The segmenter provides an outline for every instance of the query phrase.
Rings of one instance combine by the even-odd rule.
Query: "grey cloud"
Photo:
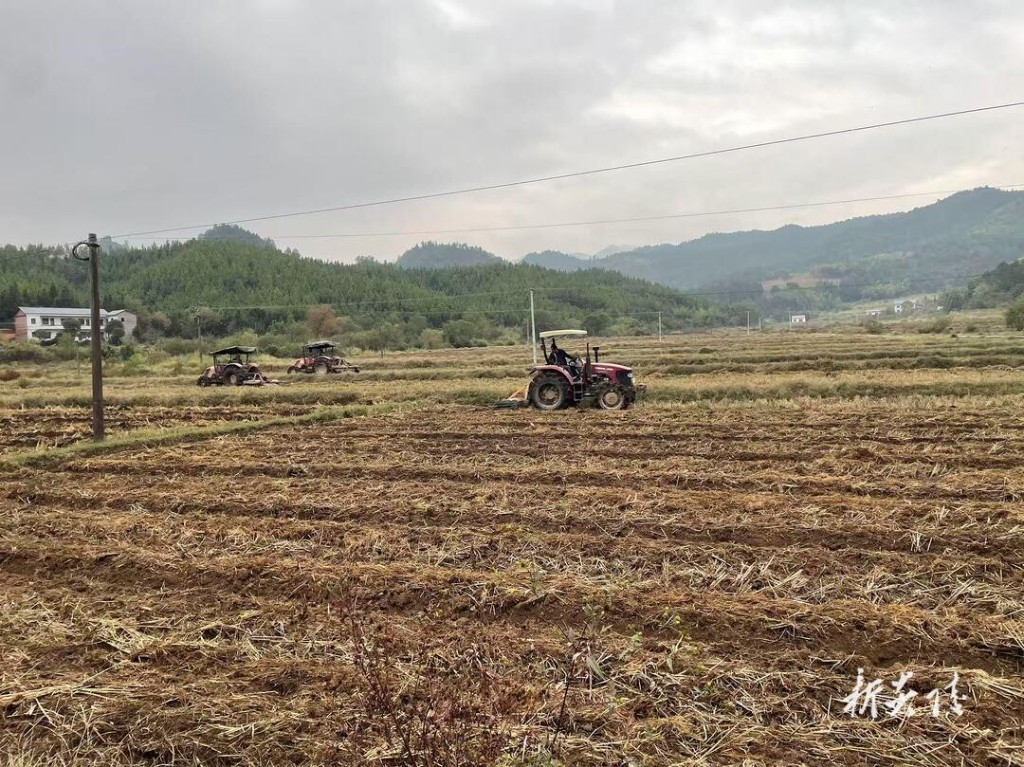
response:
[[[0,14],[0,95],[6,111],[1,123],[0,240],[16,242],[65,241],[94,230],[107,233],[225,220],[565,172],[1022,98],[1024,6],[1010,0],[965,3],[948,0],[866,0],[856,3],[721,1],[582,2],[423,0],[381,2],[276,0],[242,4],[220,0],[77,2],[70,0],[11,0]],[[500,226],[732,208],[1024,181],[1022,109],[545,185],[255,225],[255,229],[311,255],[348,260],[363,254],[392,258],[420,237],[288,241],[283,235]],[[512,258],[542,247],[594,252],[610,242],[680,241],[709,231],[811,223],[910,206],[906,201],[657,223],[467,235],[463,238]]]

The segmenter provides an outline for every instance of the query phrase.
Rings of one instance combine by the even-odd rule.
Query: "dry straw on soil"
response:
[[[62,445],[80,435],[88,413],[50,401],[2,412],[8,455],[31,448],[39,459],[9,466],[0,489],[0,754],[0,765],[545,764],[995,765],[1024,763],[1024,606],[1022,572],[1024,431],[1019,373],[981,369],[820,371],[804,380],[808,386],[848,381],[864,389],[858,397],[793,392],[794,373],[760,360],[755,371],[652,378],[678,398],[619,413],[498,412],[434,402],[426,384],[388,376],[341,384],[384,413],[361,418],[286,423],[190,442],[128,444],[111,453],[35,450],[36,445]],[[168,427],[192,436],[243,419],[300,419],[332,386],[312,381],[275,391],[182,393],[171,385],[112,413],[115,433]],[[921,696],[959,676],[964,712],[931,717],[923,700],[911,718],[850,716],[842,711],[859,669],[890,684],[907,670]],[[687,355],[733,359],[766,352],[741,335],[623,346],[656,371]],[[899,351],[900,338],[795,334],[771,354]],[[441,392],[489,391],[470,376],[478,360],[468,352],[401,356],[395,370],[439,369],[452,375]],[[947,351],[959,340],[907,337],[902,347]],[[712,403],[711,390],[732,385],[754,392]],[[187,393],[191,406],[168,404]]]

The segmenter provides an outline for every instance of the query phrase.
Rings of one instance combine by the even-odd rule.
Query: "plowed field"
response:
[[[0,748],[13,764],[549,764],[1024,765],[1024,424],[1020,394],[953,396],[804,397],[648,405],[620,413],[505,411],[438,405],[296,429],[282,426],[197,442],[78,455],[8,470],[0,494]],[[884,681],[877,714],[843,711],[859,671]],[[918,696],[895,717],[887,707],[902,672]],[[204,419],[246,417],[232,410],[199,413]],[[44,437],[57,445],[64,430],[53,424]]]

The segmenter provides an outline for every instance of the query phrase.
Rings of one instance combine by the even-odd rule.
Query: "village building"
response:
[[[908,313],[912,311],[920,311],[923,307],[922,303],[915,299],[906,299],[908,300],[896,301],[893,306],[893,309],[896,314]]]
[[[91,314],[89,308],[35,307],[20,307],[15,316],[15,340],[19,342],[50,340],[57,337],[63,332],[65,320],[72,320],[81,324],[77,339],[82,340],[91,338]],[[137,315],[124,309],[106,311],[101,309],[100,314],[101,331],[106,335],[106,329],[111,321],[118,320],[123,323],[125,337],[129,337],[137,326]]]

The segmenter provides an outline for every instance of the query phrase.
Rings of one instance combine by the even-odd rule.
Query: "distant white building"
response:
[[[893,308],[895,313],[900,314],[907,312],[923,310],[923,304],[919,301],[915,299],[909,299],[895,302]]]
[[[806,324],[807,320],[806,314],[795,314],[791,316],[791,324]]]
[[[883,310],[879,308],[872,308],[865,311],[866,316],[871,317],[879,317],[883,315]]]
[[[21,342],[56,338],[63,330],[64,320],[74,320],[80,322],[81,328],[77,337],[83,339],[91,337],[91,314],[88,308],[33,307],[20,307],[15,316],[15,340]],[[100,314],[101,331],[105,334],[109,321],[120,320],[123,324],[126,339],[132,334],[137,325],[137,315],[125,309],[107,311],[101,309]],[[37,331],[46,331],[37,336]]]

